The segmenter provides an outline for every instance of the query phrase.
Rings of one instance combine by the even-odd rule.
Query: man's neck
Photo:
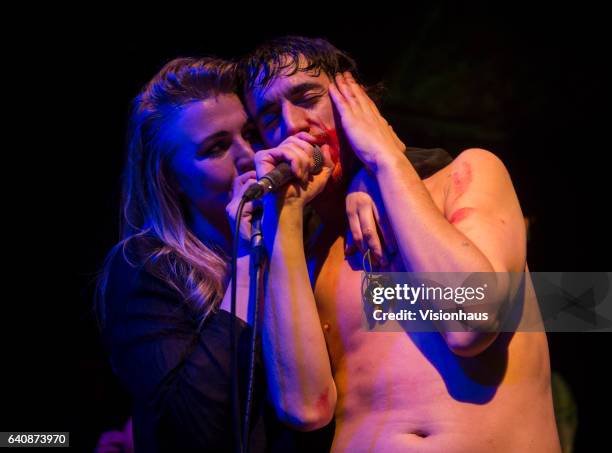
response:
[[[338,187],[330,187],[312,201],[312,206],[322,221],[327,231],[338,229],[338,231],[342,231],[340,228],[345,224],[344,220],[346,216],[345,200],[346,196],[344,188]]]
[[[332,188],[333,190],[325,191],[312,201],[310,206],[314,212],[314,216],[310,218],[305,218],[305,227],[306,249],[307,258],[316,258],[326,254],[328,249],[338,237],[344,234],[347,225],[345,203],[345,192],[338,187]]]

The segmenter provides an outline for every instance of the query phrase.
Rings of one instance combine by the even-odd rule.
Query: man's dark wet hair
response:
[[[325,39],[319,38],[311,38],[296,36],[286,36],[272,39],[262,44],[243,59],[240,65],[245,90],[249,91],[256,87],[265,88],[275,79],[282,75],[292,76],[299,71],[311,72],[318,76],[321,72],[332,78],[339,72],[350,71],[356,78],[358,75],[355,61],[346,53],[338,49]]]
[[[310,72],[316,76],[324,73],[333,80],[334,76],[338,73],[349,71],[358,82],[360,82],[360,76],[355,62],[351,56],[345,52],[340,50],[324,38],[311,38],[299,36],[286,36],[272,39],[260,45],[238,63],[238,82],[243,88],[238,94],[244,103],[244,96],[255,88],[266,89],[272,81],[281,76],[290,76],[295,74],[299,71]],[[380,104],[385,90],[384,84],[381,82],[365,87],[366,92],[376,104]]]

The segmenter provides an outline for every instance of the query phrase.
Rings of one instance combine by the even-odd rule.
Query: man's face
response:
[[[299,71],[290,76],[282,75],[272,80],[266,88],[255,88],[246,94],[246,102],[248,110],[254,119],[266,146],[275,147],[288,137],[303,131],[315,136],[319,141],[319,145],[329,144],[331,157],[336,166],[332,176],[336,181],[341,178],[340,147],[336,130],[336,123],[331,99],[328,93],[328,88],[331,82],[330,78],[324,73],[316,75],[311,72]]]

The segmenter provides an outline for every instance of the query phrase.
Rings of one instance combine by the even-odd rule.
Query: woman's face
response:
[[[193,215],[195,209],[205,216],[211,224],[220,225],[225,222],[225,207],[230,202],[233,179],[238,175],[254,169],[253,158],[254,154],[253,145],[257,145],[257,131],[249,119],[238,97],[233,94],[221,94],[213,97],[186,105],[177,116],[166,137],[176,146],[170,165],[172,173],[182,195],[186,200]]]

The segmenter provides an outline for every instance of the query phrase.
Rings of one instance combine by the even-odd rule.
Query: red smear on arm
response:
[[[316,402],[316,406],[317,410],[322,411],[320,412],[326,413],[329,409],[328,389],[327,389],[322,393],[321,393]]]
[[[467,162],[462,162],[460,168],[456,170],[451,173],[452,185],[453,203],[458,199],[466,192],[470,185],[472,181],[472,170],[470,164]]]
[[[475,211],[475,208],[469,207],[465,207],[459,209],[451,214],[449,221],[452,225],[459,222],[463,220],[470,215]]]

